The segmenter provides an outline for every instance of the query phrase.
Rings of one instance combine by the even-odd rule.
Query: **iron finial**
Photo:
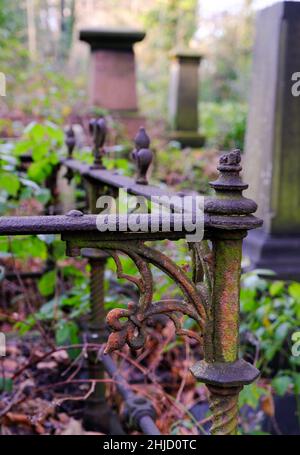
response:
[[[95,169],[105,169],[103,164],[102,159],[105,154],[104,144],[105,142],[107,131],[106,123],[104,118],[101,117],[97,119],[91,119],[89,123],[89,131],[92,136],[93,140],[93,148],[94,162],[92,168]]]
[[[135,148],[132,153],[132,156],[136,163],[137,171],[136,183],[144,185],[148,184],[147,176],[147,172],[152,162],[153,158],[153,154],[150,148],[150,139],[145,130],[146,129],[141,126],[134,140],[135,144]]]
[[[243,182],[240,175],[240,171],[242,170],[241,161],[241,153],[239,149],[236,149],[224,154],[220,157],[218,169],[219,171],[219,176],[217,180],[209,184],[215,190],[217,198],[206,198],[205,208],[207,212],[222,215],[249,215],[255,212],[257,208],[257,204],[253,201],[244,197],[241,193],[248,188],[248,185]]]
[[[65,137],[65,143],[67,147],[68,153],[68,159],[72,159],[73,155],[73,151],[75,147],[76,143],[76,139],[74,130],[72,126],[72,125],[66,130]]]
[[[236,149],[222,155],[219,160],[219,164],[217,168],[220,172],[219,177],[215,182],[211,182],[210,185],[214,188],[216,192],[222,193],[230,191],[241,192],[249,187],[248,185],[242,182],[240,175],[240,171],[242,170],[241,161],[241,153],[239,149]]]
[[[73,152],[76,145],[76,138],[74,130],[71,124],[66,130],[65,133],[65,142],[67,149],[68,153],[67,155],[67,159],[72,159],[73,157]],[[73,179],[74,175],[73,171],[68,167],[66,172],[64,176],[67,180],[70,185],[71,180]]]

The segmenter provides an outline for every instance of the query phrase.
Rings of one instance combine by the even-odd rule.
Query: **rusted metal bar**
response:
[[[184,238],[186,235],[194,233],[187,230],[183,227],[182,231],[176,231],[175,215],[170,214],[170,229],[166,229],[162,232],[155,232],[151,232],[151,225],[157,225],[159,231],[166,225],[166,220],[169,216],[160,215],[144,214],[139,215],[146,227],[147,225],[148,232],[134,232],[124,231],[122,227],[127,219],[127,215],[112,216],[108,215],[106,225],[110,226],[110,219],[116,227],[116,233],[111,232],[100,232],[97,226],[97,216],[100,221],[99,215],[84,215],[81,211],[73,210],[66,215],[44,216],[0,217],[0,235],[22,235],[55,234],[79,233],[83,236],[88,233],[91,237],[94,234],[102,239],[111,238],[112,234],[128,238],[132,238],[153,240],[164,237],[169,239],[169,235],[174,234],[174,238]],[[253,216],[219,216],[206,213],[204,216],[204,228],[207,232],[210,229],[223,229],[227,230],[244,229],[254,229],[261,226],[262,222]]]
[[[104,306],[104,279],[106,262],[108,254],[98,249],[91,248],[87,248],[82,251],[82,256],[88,259],[90,267],[90,311],[87,337],[90,342],[95,342],[104,343],[107,337],[107,333],[105,321],[106,314]],[[110,427],[116,423],[112,411],[106,401],[106,387],[105,382],[101,382],[104,378],[105,369],[102,363],[95,352],[89,352],[88,357],[89,377],[101,380],[96,384],[94,392],[88,398],[85,403],[84,417],[83,421],[86,429],[110,433],[116,429]],[[93,147],[94,163],[91,169],[99,169],[103,168],[102,158],[105,152],[104,145],[106,134],[106,126],[104,118],[97,119],[92,119],[89,124],[90,132],[93,138],[94,145]],[[86,189],[89,213],[96,213],[96,202],[99,195],[103,194],[104,187],[98,183],[90,182],[88,178],[84,178],[83,182]],[[67,171],[73,173],[69,168]]]
[[[135,179],[119,174],[117,171],[111,171],[104,169],[91,169],[90,165],[73,159],[63,159],[62,162],[65,166],[73,171],[78,173],[83,176],[94,180],[100,184],[105,184],[115,188],[126,188],[130,194],[140,195],[149,199],[154,196],[173,195],[177,193],[155,186],[136,183]]]
[[[118,391],[124,400],[126,404],[125,414],[128,415],[131,425],[132,426],[137,429],[148,435],[159,435],[161,434],[154,422],[155,416],[155,411],[151,403],[146,398],[136,394],[131,390],[129,385],[123,376],[118,371],[118,369],[112,358],[109,354],[102,354],[101,359],[106,370],[110,376],[115,382]]]
[[[90,311],[87,338],[89,342],[102,344],[106,341],[107,335],[105,320],[106,315],[104,307],[104,277],[105,265],[108,255],[100,250],[89,248],[82,250],[82,257],[88,258],[90,266]],[[85,402],[84,420],[84,425],[86,429],[108,433],[112,431],[111,425],[114,421],[111,410],[107,403],[105,393],[106,387],[104,382],[97,382],[94,391]],[[92,351],[88,353],[89,379],[104,380],[104,370],[103,365],[99,360],[96,353]]]

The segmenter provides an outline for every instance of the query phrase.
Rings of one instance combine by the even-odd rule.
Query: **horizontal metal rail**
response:
[[[138,232],[131,232],[127,227],[125,231],[123,227],[128,220],[128,215],[107,215],[108,223],[104,223],[106,215],[84,215],[78,211],[71,211],[70,214],[57,216],[44,216],[0,217],[0,235],[24,235],[53,234],[80,234],[81,238],[86,234],[100,239],[110,238],[118,234],[119,240],[122,236],[125,238],[153,240],[159,238],[183,238],[194,233],[183,226],[181,231],[177,231],[175,214],[165,215],[139,214],[141,222],[148,227],[148,231]],[[261,226],[262,222],[252,215],[244,216],[225,216],[204,214],[204,229],[226,229],[235,230],[251,229]],[[107,230],[101,233],[96,224],[101,225],[106,224]],[[158,232],[151,232],[151,227],[156,225]],[[115,232],[108,230],[109,225],[113,230],[113,226],[117,226]],[[170,229],[166,228],[169,219]]]
[[[74,172],[78,173],[84,177],[115,188],[127,188],[128,193],[143,196],[148,199],[152,197],[169,196],[177,195],[182,196],[182,193],[177,193],[152,185],[145,185],[136,183],[135,179],[121,175],[116,171],[112,171],[104,169],[93,169],[93,166],[74,159],[64,159],[60,162]]]

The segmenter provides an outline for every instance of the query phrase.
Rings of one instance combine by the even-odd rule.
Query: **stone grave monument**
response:
[[[258,216],[264,220],[264,227],[254,232],[250,232],[245,243],[245,253],[250,257],[252,267],[274,270],[283,279],[300,279],[300,98],[293,88],[296,72],[300,72],[300,3],[288,1],[275,4],[260,11],[257,16],[253,67],[252,86],[250,94],[250,109],[247,128],[244,163],[244,178],[249,184],[248,196],[258,202]]]
[[[204,138],[199,132],[199,117],[198,113],[199,91],[199,67],[202,57],[199,53],[188,50],[175,52],[172,55],[169,96],[169,122],[171,127],[171,131],[169,135],[169,139],[178,141],[184,146],[198,147],[202,146],[204,142]]]
[[[79,39],[89,44],[91,54],[90,59],[89,82],[88,86],[89,94],[89,102],[91,106],[101,108],[108,111],[118,120],[123,123],[130,136],[134,136],[139,127],[144,120],[139,117],[136,84],[136,69],[134,49],[134,44],[143,40],[145,36],[144,32],[135,30],[119,29],[104,29],[84,29],[80,31]]]

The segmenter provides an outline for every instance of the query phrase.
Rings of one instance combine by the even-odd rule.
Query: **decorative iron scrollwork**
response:
[[[120,349],[127,343],[132,349],[139,349],[143,347],[146,339],[146,332],[145,327],[147,319],[156,314],[165,314],[173,321],[177,334],[190,337],[202,343],[207,316],[208,304],[209,300],[206,285],[199,286],[194,283],[180,267],[175,264],[171,259],[162,253],[147,246],[142,242],[133,242],[109,241],[111,242],[97,242],[97,247],[108,253],[115,261],[118,277],[126,279],[137,286],[140,296],[139,303],[129,302],[127,309],[112,309],[107,316],[107,323],[112,332],[109,336],[106,348],[107,353]],[[173,279],[183,293],[184,300],[170,299],[153,302],[153,278],[150,264],[157,267]],[[131,258],[140,273],[139,277],[126,275],[123,270],[119,255],[124,254]],[[187,315],[195,321],[200,329],[196,332],[182,328],[181,315]],[[121,321],[125,317],[126,321]]]

